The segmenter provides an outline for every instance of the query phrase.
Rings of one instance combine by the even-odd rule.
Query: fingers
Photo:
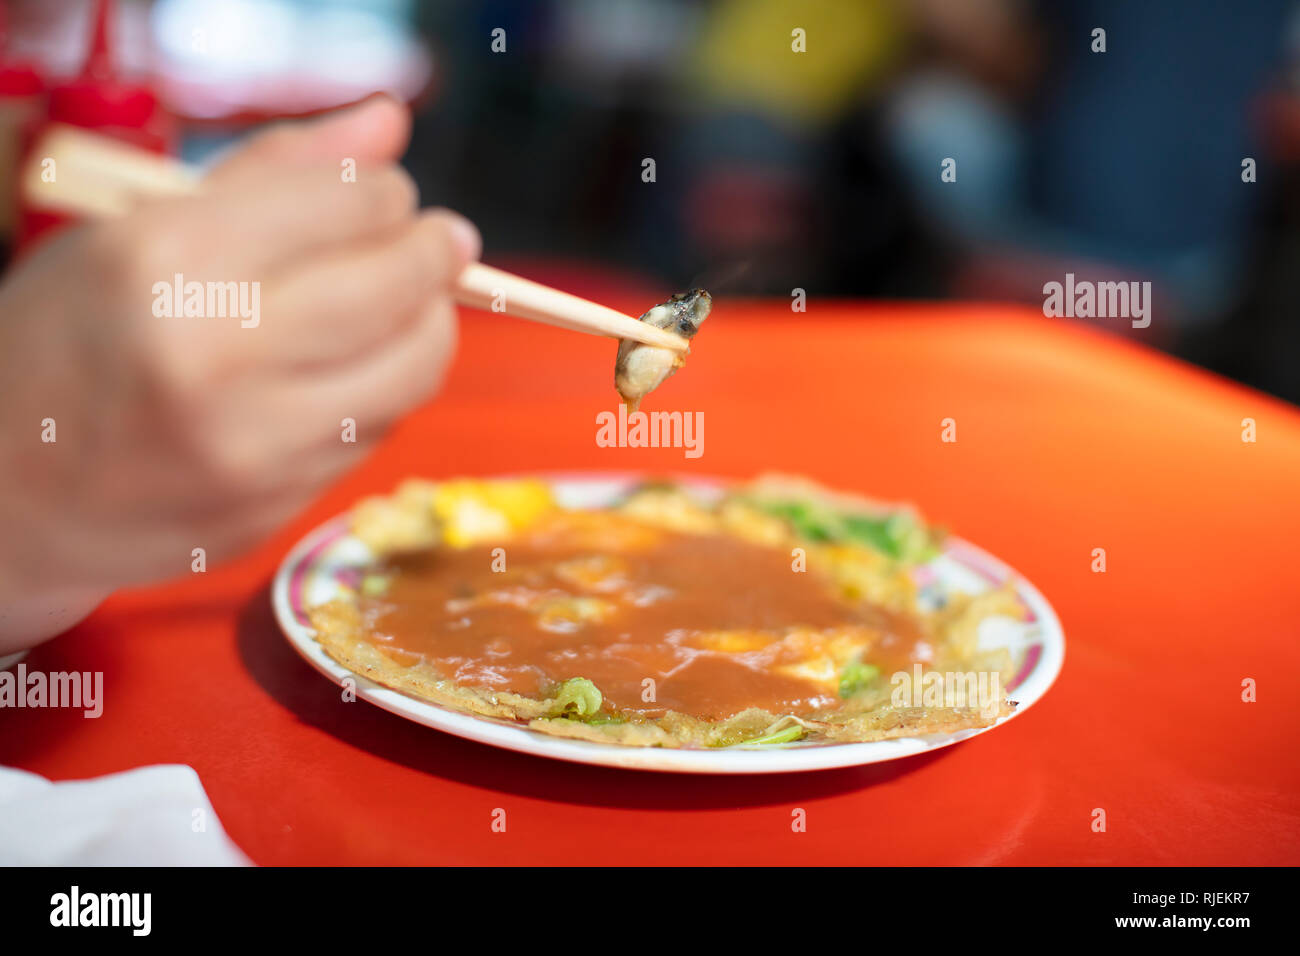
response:
[[[363,359],[331,369],[328,374],[277,376],[249,381],[237,390],[203,389],[189,401],[174,402],[167,425],[174,449],[179,449],[186,474],[203,476],[203,481],[223,489],[218,500],[243,502],[263,499],[280,488],[317,486],[356,461],[358,451],[377,439],[396,418],[428,397],[441,383],[454,352],[456,339],[455,309],[447,299],[437,299],[419,311],[410,325]],[[200,520],[209,502],[179,493],[173,498],[186,521]]]
[[[392,338],[363,361],[358,362],[327,377],[300,377],[277,387],[273,398],[281,415],[301,421],[327,421],[333,426],[346,417],[355,420],[358,438],[372,438],[394,420],[439,390],[455,350],[457,338],[456,311],[447,299],[439,299],[424,308],[403,334]]]
[[[355,362],[382,345],[415,319],[433,295],[448,288],[467,263],[477,256],[480,244],[477,231],[467,220],[448,210],[432,210],[380,238],[338,246],[313,257],[278,278],[263,308],[263,333],[270,341],[269,354],[280,357],[285,364],[311,371],[323,364]]]
[[[354,159],[359,167],[392,162],[405,150],[411,132],[411,118],[407,107],[382,94],[367,99],[358,104],[329,112],[316,119],[281,123],[255,135],[236,148],[209,172],[207,182],[218,187],[247,178],[255,179],[269,168],[288,166],[327,165],[338,171],[344,159]]]
[[[267,171],[260,179],[182,199],[167,200],[143,207],[127,223],[140,245],[178,271],[207,275],[215,268],[234,270],[248,280],[265,280],[271,270],[335,243],[345,243],[381,234],[411,220],[419,198],[411,177],[397,165],[385,165],[371,170],[353,182],[343,182],[336,171],[323,167]]]
[[[409,175],[398,166],[390,165],[375,169],[355,182],[342,183],[336,171],[325,169],[305,170],[249,191],[245,198],[231,196],[229,222],[231,233],[246,227],[250,218],[257,225],[255,234],[230,235],[229,239],[242,242],[251,267],[274,266],[331,243],[345,242],[374,235],[409,219],[418,205],[418,192]],[[220,214],[214,229],[220,236]]]

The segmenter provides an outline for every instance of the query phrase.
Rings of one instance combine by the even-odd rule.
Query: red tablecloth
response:
[[[1300,863],[1300,694],[1300,589],[1293,551],[1300,526],[1300,412],[1106,334],[1009,307],[812,304],[805,315],[780,304],[719,303],[689,364],[650,404],[705,412],[705,456],[687,461],[680,450],[597,448],[595,414],[614,407],[611,343],[479,313],[464,316],[461,353],[444,394],[405,422],[368,461],[272,541],[239,562],[153,590],[115,597],[79,628],[31,653],[29,668],[104,671],[106,707],[97,721],[69,711],[0,711],[0,761],[64,780],[163,761],[195,766],[229,834],[258,863],[1237,863]],[[268,582],[285,551],[303,533],[366,493],[387,490],[404,477],[573,469],[644,469],[742,477],[773,469],[804,473],[832,485],[915,502],[931,517],[1003,558],[1031,579],[1057,608],[1068,638],[1064,673],[1042,702],[1003,728],[935,754],[858,769],[771,777],[703,778],[574,766],[491,749],[418,726],[363,703],[347,703],[284,642],[269,611]],[[956,419],[958,442],[940,442],[941,419]],[[791,832],[791,809],[807,810],[807,832]],[[1092,573],[1092,549],[1106,549],[1107,573]],[[1258,442],[1242,442],[1242,419],[1256,419]],[[1243,679],[1257,681],[1258,703],[1242,702]],[[491,830],[494,809],[507,810],[506,833]],[[1106,810],[1107,832],[1092,831],[1093,809]]]

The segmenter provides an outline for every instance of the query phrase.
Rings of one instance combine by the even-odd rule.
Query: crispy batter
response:
[[[309,615],[316,632],[316,638],[328,655],[354,672],[375,682],[438,704],[490,717],[514,719],[528,719],[550,715],[551,703],[506,692],[495,692],[459,685],[438,675],[431,667],[421,662],[405,665],[394,660],[368,640],[357,608],[344,600],[335,600],[310,610]]]

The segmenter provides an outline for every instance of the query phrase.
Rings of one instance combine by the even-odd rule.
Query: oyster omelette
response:
[[[936,603],[922,595],[915,572],[936,555],[941,534],[909,511],[830,492],[800,479],[768,477],[708,497],[670,482],[644,483],[608,509],[574,510],[559,505],[546,482],[534,479],[407,481],[390,496],[366,499],[353,511],[352,529],[376,557],[354,589],[308,612],[317,640],[333,659],[373,681],[449,708],[519,723],[546,734],[630,746],[689,747],[867,741],[988,726],[1015,709],[999,690],[992,702],[899,696],[902,679],[959,672],[988,674],[995,690],[1012,680],[1015,662],[1007,649],[981,649],[976,631],[992,616],[1023,618],[1022,607],[1009,586],[977,594],[952,593]]]

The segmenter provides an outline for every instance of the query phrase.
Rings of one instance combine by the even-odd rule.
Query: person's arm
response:
[[[80,226],[54,238],[11,271],[0,288],[0,655],[66,630],[116,588],[188,574],[194,548],[203,548],[208,563],[245,550],[294,514],[365,451],[395,419],[436,389],[455,347],[455,311],[447,288],[479,250],[478,232],[466,220],[445,210],[418,210],[414,183],[396,163],[410,132],[406,110],[391,100],[376,99],[309,124],[272,129],[231,156],[209,176],[200,195],[151,203],[119,219]],[[178,278],[203,284],[202,316],[189,315],[166,291]],[[355,420],[356,443],[343,441],[343,419]],[[342,173],[349,158],[356,163],[355,181]]]

